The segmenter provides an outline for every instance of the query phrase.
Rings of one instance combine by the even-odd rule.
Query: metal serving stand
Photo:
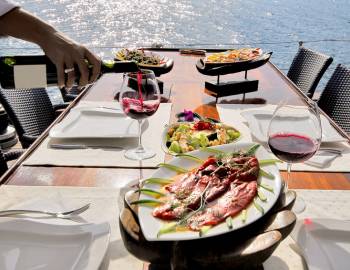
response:
[[[217,76],[217,80],[213,82],[205,81],[205,92],[210,95],[216,97],[216,103],[218,100],[218,98],[232,95],[243,94],[243,102],[245,99],[245,94],[251,92],[258,91],[258,80],[252,80],[248,79],[248,70],[254,69],[259,67],[263,65],[268,62],[272,54],[272,52],[262,55],[254,60],[248,61],[244,61],[232,63],[219,64],[205,64],[203,59],[198,60],[196,64],[197,70],[201,73],[205,75],[212,76]],[[235,73],[244,71],[245,75],[244,80],[234,81],[220,82],[220,76]]]

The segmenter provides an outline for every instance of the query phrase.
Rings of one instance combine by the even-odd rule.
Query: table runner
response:
[[[253,110],[268,110],[273,111],[276,105],[258,105],[236,104],[216,104],[217,108],[221,121],[238,129],[242,134],[241,141],[248,142],[254,141],[254,138],[252,136],[246,120],[240,113],[244,111]],[[336,158],[326,167],[322,168],[301,163],[293,164],[292,171],[311,171],[334,172],[350,172],[350,148],[348,144],[344,143],[334,143],[333,146],[344,148],[342,155]],[[277,164],[280,170],[286,170],[286,163]]]
[[[111,146],[136,147],[138,142],[138,138],[98,139],[52,139],[47,137],[35,151],[23,163],[23,165],[30,166],[42,165],[55,166],[103,167],[129,167],[134,168],[138,167],[149,168],[155,168],[157,164],[164,162],[165,154],[161,147],[161,138],[164,127],[169,121],[172,103],[162,103],[155,114],[147,119],[148,123],[148,127],[143,133],[142,137],[144,145],[156,152],[156,157],[142,161],[136,161],[128,159],[124,157],[124,150],[118,149],[76,149],[72,150],[54,149],[48,148],[51,143],[73,144],[102,145]],[[117,102],[80,102],[77,107],[94,107],[103,106],[115,108],[119,106]]]
[[[99,270],[125,269],[136,270],[141,270],[143,263],[128,253],[123,244],[120,234],[118,224],[119,207],[121,206],[120,189],[121,185],[116,188],[65,187],[23,186],[3,186],[0,187],[0,209],[6,209],[17,204],[36,199],[54,201],[63,205],[66,209],[87,203],[91,203],[91,208],[80,216],[87,221],[98,223],[106,221],[110,223],[111,229],[111,238],[108,252]],[[350,191],[318,190],[297,190],[298,196],[303,197],[307,206],[305,211],[297,218],[334,218],[344,220],[350,220]],[[264,270],[286,269],[295,270],[304,269],[302,259],[291,247],[295,242],[288,236],[280,245],[273,254],[264,264]]]

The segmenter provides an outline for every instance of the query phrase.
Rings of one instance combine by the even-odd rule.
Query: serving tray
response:
[[[281,192],[277,202],[267,215],[256,222],[248,226],[224,235],[208,238],[186,241],[147,241],[144,236],[140,227],[137,206],[130,209],[127,202],[121,212],[119,219],[119,225],[124,245],[129,252],[140,260],[151,263],[148,269],[157,270],[167,269],[180,270],[196,269],[197,270],[251,269],[263,269],[262,264],[273,252],[278,246],[282,240],[288,236],[295,226],[296,216],[291,210],[296,198],[296,194],[293,190],[286,193]],[[133,198],[126,196],[126,200],[133,200],[137,199],[137,194],[133,192]]]

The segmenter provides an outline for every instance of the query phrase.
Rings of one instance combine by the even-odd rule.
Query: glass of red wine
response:
[[[146,118],[152,116],[158,109],[160,102],[160,92],[155,75],[152,70],[139,70],[141,71],[128,73],[124,74],[124,79],[119,98],[120,104],[125,114],[129,117],[137,120],[139,127],[139,139],[138,146],[134,149],[127,150],[125,153],[125,157],[134,160],[142,160],[154,157],[156,153],[150,149],[145,148],[142,144],[142,121]]]
[[[284,186],[287,193],[288,189],[288,185],[292,164],[303,162],[311,158],[318,150],[321,143],[322,131],[319,110],[317,104],[312,101],[307,101],[307,106],[293,106],[289,105],[285,102],[280,103],[275,110],[268,128],[268,144],[273,154],[278,158],[287,163],[287,179]],[[305,209],[305,202],[300,198],[298,198],[293,209],[295,212],[300,213]]]

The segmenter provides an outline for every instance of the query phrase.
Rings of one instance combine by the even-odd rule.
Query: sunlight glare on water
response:
[[[113,51],[122,47],[137,47],[157,45],[161,44],[165,47],[236,48],[245,46],[260,47],[265,51],[273,51],[272,62],[283,70],[287,70],[297,49],[299,40],[307,41],[304,46],[332,56],[335,64],[327,71],[325,78],[329,78],[329,75],[338,62],[350,66],[349,46],[350,42],[350,0],[292,0],[140,0],[23,0],[18,2],[25,8],[50,23],[75,40],[86,45],[98,54],[107,58],[113,57]],[[37,54],[41,52],[35,45],[10,38],[2,38],[0,42],[0,54]]]
[[[23,0],[19,2],[22,6],[50,23],[74,39],[90,47],[97,52],[111,53],[111,47],[127,47],[150,46],[156,44],[161,44],[168,47],[224,47],[255,46],[274,52],[273,56],[275,63],[283,69],[287,68],[297,48],[297,41],[301,40],[342,39],[350,40],[350,1],[346,0],[333,1],[329,0],[296,0],[292,1],[282,0],[171,0],[55,0]],[[327,42],[310,43],[310,47],[331,55],[345,63],[349,63],[348,42]],[[2,55],[13,48],[32,47],[34,45],[11,39],[1,39],[0,47]]]

